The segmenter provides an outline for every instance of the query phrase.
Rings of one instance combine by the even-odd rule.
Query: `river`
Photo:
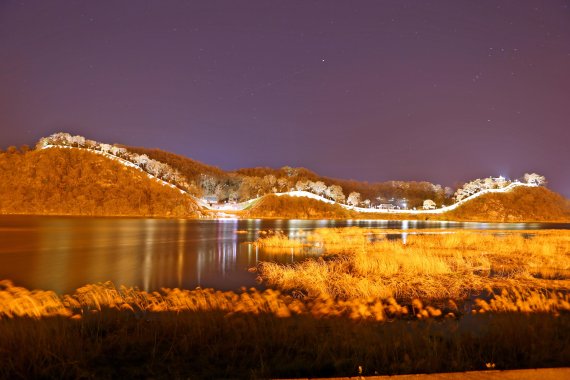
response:
[[[247,287],[258,286],[255,273],[247,270],[256,266],[259,261],[273,261],[288,263],[304,259],[310,254],[277,253],[273,251],[257,248],[250,243],[256,240],[260,231],[280,230],[292,237],[300,232],[325,227],[359,226],[382,229],[435,228],[440,229],[498,229],[513,230],[570,229],[570,224],[512,223],[472,223],[425,221],[396,221],[362,220],[356,221],[310,220],[193,220],[110,218],[12,216],[0,216],[0,279],[10,279],[17,285],[33,289],[53,290],[59,293],[71,292],[82,285],[110,280],[117,285],[135,286],[150,292],[163,287],[193,289],[197,287],[210,287],[223,290],[236,290],[243,286]]]

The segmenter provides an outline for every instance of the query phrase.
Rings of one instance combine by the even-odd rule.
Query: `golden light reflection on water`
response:
[[[145,291],[149,291],[150,285],[150,281],[152,266],[152,259],[154,248],[154,244],[155,220],[144,220],[145,224],[144,234],[145,232],[144,247],[143,272],[143,288]]]
[[[59,254],[52,257],[42,254],[37,257],[37,261],[31,264],[35,270],[34,277],[39,277],[47,274],[51,284],[54,289],[62,289],[66,287],[67,278],[61,274],[67,272],[67,267],[71,258],[72,246],[72,238],[73,234],[71,220],[55,220],[50,229],[41,229],[39,244],[42,250],[48,252],[56,250]],[[51,267],[55,269],[46,273],[46,269]]]
[[[185,242],[184,238],[186,235],[186,223],[182,220],[178,220],[178,240],[177,263],[177,287],[182,287],[183,277],[184,256],[185,248]]]
[[[51,289],[60,292],[69,292],[85,284],[110,280],[118,285],[136,286],[147,291],[157,290],[163,287],[192,289],[198,286],[230,290],[259,285],[255,281],[256,274],[248,272],[248,268],[255,267],[259,261],[294,262],[312,255],[308,251],[304,257],[287,249],[285,253],[257,247],[247,243],[256,240],[261,231],[281,229],[291,238],[302,238],[307,230],[323,227],[342,227],[350,224],[346,221],[308,220],[281,220],[273,221],[251,220],[222,220],[216,221],[102,218],[4,217],[0,218],[0,279],[11,279],[17,284],[31,288]],[[469,228],[484,227],[479,224],[468,224],[407,221],[351,221],[350,225],[377,228]],[[518,229],[529,225],[513,225],[485,224],[485,228],[501,228]],[[534,223],[532,228],[543,228],[538,224]]]

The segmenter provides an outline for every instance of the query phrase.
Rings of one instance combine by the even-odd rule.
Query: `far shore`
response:
[[[273,216],[267,217],[245,217],[239,214],[242,212],[233,212],[235,213],[226,212],[226,214],[231,214],[231,217],[208,216],[200,218],[192,217],[184,217],[165,215],[99,215],[77,214],[41,213],[34,214],[6,213],[0,213],[0,217],[5,216],[53,217],[86,218],[106,218],[129,219],[170,219],[193,220],[224,220],[233,219],[246,220],[250,219],[273,220],[374,220],[401,221],[432,222],[469,223],[503,223],[507,224],[528,223],[555,224],[564,223],[570,223],[570,219],[550,220],[546,221],[542,220],[522,220],[518,221],[486,220],[455,219],[416,217],[412,215],[406,215],[390,214],[391,218],[384,218],[379,216],[375,218],[371,218],[369,214],[354,218],[341,218],[325,217],[303,218],[290,218]]]
[[[106,215],[98,215],[59,213],[0,213],[0,216],[43,217],[59,217],[82,218],[101,218],[134,219],[160,219],[195,220],[227,220],[231,219],[246,220],[250,219],[273,220],[339,220],[346,221],[353,220],[357,221],[368,220],[380,221],[384,220],[389,221],[445,222],[458,223],[468,222],[473,223],[503,223],[507,224],[528,223],[555,224],[566,223],[570,223],[570,219],[550,220],[532,220],[532,219],[516,221],[490,220],[454,219],[446,219],[444,214],[440,217],[412,215],[408,214],[388,214],[376,215],[366,214],[359,217],[344,218],[321,216],[323,217],[297,218],[273,216],[263,217],[250,217],[244,216],[242,211],[226,211],[227,216],[184,217],[167,215],[116,215],[112,214]],[[388,219],[384,216],[390,216]]]

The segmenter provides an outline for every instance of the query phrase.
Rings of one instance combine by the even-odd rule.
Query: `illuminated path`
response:
[[[403,209],[395,210],[357,207],[342,204],[307,191],[294,191],[278,193],[271,193],[277,196],[306,197],[330,204],[337,204],[345,209],[352,210],[363,213],[386,214],[442,214],[446,212],[454,210],[463,204],[485,194],[496,193],[503,193],[508,192],[517,187],[538,187],[538,185],[523,183],[516,181],[503,188],[495,189],[486,189],[476,193],[457,202],[452,205],[436,209],[426,210],[409,210]],[[150,174],[135,163],[108,153],[97,150],[59,145],[45,145],[41,149],[57,148],[82,150],[101,155],[118,162],[125,166],[133,168],[146,174],[149,179],[153,179],[165,186],[173,188],[190,197],[202,207],[214,211],[240,211],[246,209],[264,197],[263,196],[239,203],[235,204],[229,204],[218,206],[211,206],[206,202],[171,183],[165,181]]]
[[[485,194],[496,193],[503,193],[508,192],[517,187],[537,187],[538,185],[529,184],[518,182],[514,182],[503,188],[497,189],[486,189],[465,198],[451,205],[436,209],[426,210],[393,210],[356,207],[338,203],[333,201],[306,191],[297,191],[282,193],[275,193],[279,196],[286,195],[298,197],[307,197],[331,204],[337,204],[346,209],[352,210],[364,213],[375,213],[398,214],[441,214],[455,209],[465,203]]]

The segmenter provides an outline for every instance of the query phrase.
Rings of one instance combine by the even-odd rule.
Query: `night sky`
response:
[[[401,180],[426,180],[447,185],[470,179],[500,174],[515,178],[530,170],[546,176],[551,188],[570,198],[570,1],[536,1],[330,1],[102,1],[20,1],[0,0],[0,147],[35,143],[38,138],[61,130],[103,142],[160,148],[227,169],[256,166],[303,166],[327,176],[370,181]]]

